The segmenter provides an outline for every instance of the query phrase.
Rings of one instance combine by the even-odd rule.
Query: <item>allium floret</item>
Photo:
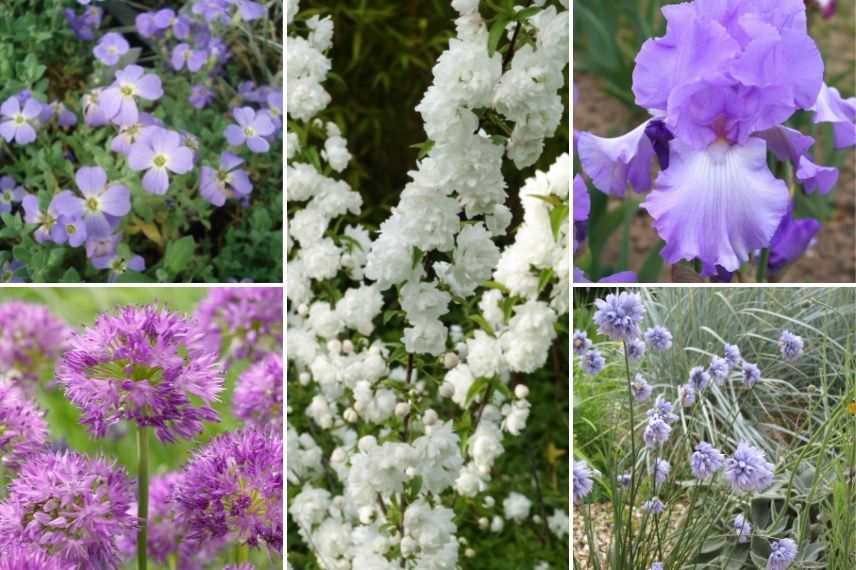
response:
[[[652,350],[656,352],[662,352],[668,350],[672,345],[672,335],[669,330],[662,326],[658,326],[645,330],[644,337],[645,341]]]
[[[586,331],[575,330],[573,334],[573,350],[574,354],[579,356],[585,353],[588,349],[592,347],[592,341],[588,337]]]
[[[724,472],[725,478],[735,491],[742,492],[761,492],[768,488],[773,481],[774,467],[767,459],[763,451],[745,442],[740,442],[733,455],[726,460]]]
[[[801,337],[794,334],[787,330],[783,330],[781,334],[778,342],[782,356],[787,361],[794,361],[800,357],[804,348],[804,341]]]
[[[28,458],[44,450],[48,438],[48,427],[43,417],[43,413],[17,386],[3,381],[0,385],[0,467],[9,470],[17,470]]]
[[[246,422],[261,427],[270,425],[281,431],[282,427],[283,393],[283,386],[284,378],[282,357],[275,353],[270,353],[247,369],[238,379],[233,396],[233,404],[235,415]]]
[[[592,490],[593,486],[593,472],[587,463],[583,461],[573,461],[573,500],[575,504],[579,504]]]
[[[645,308],[638,293],[622,292],[618,294],[609,294],[605,299],[595,299],[597,309],[593,317],[594,322],[598,325],[598,332],[607,336],[613,340],[630,340],[640,336],[639,324],[645,312]]]
[[[709,443],[702,441],[696,445],[695,450],[691,456],[690,461],[690,466],[694,477],[700,480],[706,479],[717,472],[723,467],[725,459],[723,454]]]
[[[591,348],[583,354],[580,360],[580,366],[585,373],[591,375],[596,375],[602,370],[605,364],[605,361],[601,353],[596,348]]]
[[[738,543],[748,543],[750,539],[752,531],[752,526],[742,513],[736,515],[734,520],[733,525],[737,538]]]
[[[771,550],[767,564],[767,570],[784,570],[790,567],[798,552],[796,542],[791,539],[787,538],[781,540],[772,542],[770,546]]]
[[[71,327],[53,315],[44,306],[15,301],[0,304],[0,369],[9,379],[19,379],[27,383],[37,381],[44,368],[52,368],[54,360],[59,357],[66,348],[71,334]]]

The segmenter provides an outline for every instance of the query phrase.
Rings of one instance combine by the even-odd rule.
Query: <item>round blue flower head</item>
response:
[[[767,461],[763,451],[745,442],[740,442],[731,458],[727,458],[724,473],[726,479],[733,489],[738,492],[762,492],[772,484],[774,465]]]
[[[592,347],[592,341],[587,337],[587,333],[585,331],[575,330],[573,334],[573,354],[580,356]]]
[[[653,389],[643,376],[639,373],[636,373],[631,384],[631,388],[634,398],[638,403],[646,400],[651,396]]]
[[[656,458],[648,471],[653,477],[656,484],[662,484],[666,479],[670,471],[670,464],[665,460],[660,458]]]
[[[656,352],[662,352],[672,347],[672,336],[669,330],[662,326],[658,326],[645,330],[644,337],[645,341],[652,350]]]
[[[771,543],[771,550],[767,565],[767,570],[784,570],[790,567],[796,556],[798,551],[795,541],[791,539],[783,539]]]
[[[678,394],[680,402],[683,407],[689,407],[693,405],[696,401],[696,391],[692,384],[686,384],[678,387]]]
[[[580,366],[586,374],[592,375],[596,375],[603,369],[605,362],[603,357],[597,349],[593,348],[585,352],[580,359]]]
[[[786,361],[794,361],[800,357],[804,348],[804,340],[800,337],[791,333],[787,330],[783,330],[781,334],[778,342],[781,354]]]
[[[670,402],[664,399],[662,395],[658,395],[652,408],[647,411],[646,414],[649,419],[659,418],[668,424],[674,423],[678,419],[677,415],[673,413],[673,404]]]
[[[627,488],[630,487],[632,480],[630,473],[623,473],[616,477],[617,482],[623,487]]]
[[[646,346],[642,340],[637,338],[632,340],[628,341],[626,346],[627,354],[628,358],[632,361],[639,361],[643,356],[645,352]]]
[[[738,543],[748,543],[750,539],[752,531],[752,526],[746,519],[743,514],[737,514],[734,520],[733,526],[737,535]]]
[[[724,357],[727,362],[733,368],[738,366],[742,360],[740,349],[736,345],[728,344],[724,344]]]
[[[605,300],[596,298],[595,303],[597,309],[592,320],[598,325],[598,332],[604,334],[613,340],[631,340],[641,335],[639,326],[645,311],[639,294],[623,292],[619,294],[608,294]]]
[[[649,570],[664,570],[664,564],[658,561],[654,561],[656,562],[653,562]]]
[[[593,485],[592,477],[593,473],[591,469],[585,461],[574,461],[573,466],[573,496],[574,504],[579,504],[585,496],[591,492]]]
[[[744,362],[742,364],[743,383],[748,387],[752,387],[761,379],[761,372],[758,366],[752,363]]]
[[[701,392],[706,388],[710,381],[710,376],[703,367],[697,366],[691,369],[689,375],[689,382],[696,391]]]
[[[671,431],[671,427],[662,419],[658,417],[650,418],[642,435],[647,447],[651,448],[655,447],[659,444],[665,443],[669,438]]]
[[[721,452],[710,444],[703,441],[696,445],[695,450],[690,459],[691,470],[695,478],[702,480],[712,475],[721,469],[723,466],[725,458]]]
[[[708,373],[713,380],[717,385],[721,385],[727,378],[730,371],[730,366],[725,358],[718,357],[713,357],[708,368]]]
[[[655,497],[644,502],[642,506],[643,510],[655,514],[659,514],[663,512],[665,507],[662,501],[657,497]]]

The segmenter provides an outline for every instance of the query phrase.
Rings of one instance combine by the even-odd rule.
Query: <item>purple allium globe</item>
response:
[[[131,508],[134,498],[133,485],[122,470],[102,459],[90,459],[74,452],[66,451],[35,456],[23,466],[17,477],[9,486],[9,495],[0,506],[0,543],[4,548],[15,544],[36,546],[44,552],[78,568],[116,569],[121,563],[118,545],[120,539],[132,533],[136,527],[136,519]]]
[[[725,343],[723,353],[725,359],[732,368],[737,367],[741,363],[742,359],[739,347],[735,345]]]
[[[738,543],[748,543],[750,539],[752,531],[752,526],[746,519],[743,514],[737,514],[733,522],[733,525],[737,538]]]
[[[692,384],[685,384],[678,387],[678,397],[680,402],[683,407],[689,407],[693,405],[697,400],[697,394],[696,390]]]
[[[637,373],[631,383],[631,389],[634,399],[638,402],[642,402],[646,400],[651,396],[653,389],[652,387],[641,374]]]
[[[693,476],[697,479],[702,480],[712,475],[718,471],[723,467],[725,459],[723,454],[709,443],[702,441],[696,445],[695,450],[690,458],[690,465]]]
[[[75,566],[61,561],[57,558],[46,554],[36,547],[28,547],[17,545],[13,545],[8,547],[4,547],[3,554],[0,558],[0,570],[74,570]]]
[[[649,472],[657,485],[662,484],[667,478],[670,471],[670,466],[669,462],[661,458],[656,458],[650,467]]]
[[[19,381],[24,384],[38,381],[42,372],[53,367],[54,360],[58,358],[66,348],[72,331],[68,325],[53,315],[44,306],[15,301],[0,304],[0,374],[5,374],[7,378]]]
[[[745,442],[740,442],[732,456],[726,460],[724,472],[725,478],[736,492],[762,492],[772,484],[774,465],[767,461],[763,451]]]
[[[605,360],[599,351],[595,348],[591,348],[583,354],[580,360],[580,366],[585,373],[591,375],[596,375],[602,370],[605,364]]]
[[[632,476],[628,473],[622,473],[616,477],[616,480],[622,487],[629,488],[632,482]]]
[[[607,336],[613,340],[630,340],[640,336],[639,324],[645,312],[645,308],[642,304],[640,294],[634,293],[622,292],[618,294],[608,294],[605,300],[596,298],[595,303],[597,309],[593,317],[594,322],[598,325],[598,332]]]
[[[219,436],[201,450],[184,469],[183,479],[176,490],[175,499],[179,506],[180,517],[189,527],[189,538],[204,541],[228,536],[232,540],[254,546],[266,545],[269,549],[281,551],[283,539],[282,519],[283,515],[282,469],[283,451],[281,436],[271,430],[249,427],[237,432],[228,432]]]
[[[673,423],[679,419],[677,415],[673,413],[673,404],[665,399],[662,395],[658,395],[651,409],[646,412],[646,416],[650,419],[658,418],[669,424]]]
[[[727,361],[727,360],[721,357],[713,357],[708,368],[708,373],[713,380],[717,385],[721,385],[727,378],[730,371],[730,366]]]
[[[48,437],[48,428],[43,416],[43,412],[18,388],[12,384],[4,382],[0,384],[0,467],[12,470],[16,470],[30,457],[44,450]]]
[[[205,421],[219,421],[219,417],[211,406],[223,388],[222,372],[215,354],[202,349],[197,330],[192,322],[182,316],[154,306],[124,307],[116,313],[99,315],[94,325],[72,339],[70,351],[66,352],[57,368],[57,379],[64,388],[67,398],[82,411],[81,420],[98,437],[104,437],[107,427],[123,420],[133,421],[141,427],[152,426],[160,442],[173,442],[177,436],[190,439],[200,432]]]
[[[582,461],[573,461],[573,498],[574,504],[579,504],[591,491],[593,487],[593,480],[592,482],[593,472],[586,462]]]
[[[798,359],[803,352],[804,346],[804,340],[800,337],[787,330],[783,330],[781,334],[778,342],[781,354],[786,361],[794,361]]]
[[[797,555],[798,551],[797,546],[794,540],[788,538],[772,542],[770,547],[771,549],[767,564],[767,570],[784,570],[790,567]]]
[[[701,392],[706,388],[710,381],[710,375],[706,372],[704,368],[700,366],[696,366],[691,369],[689,373],[689,383],[697,392]]]
[[[643,433],[643,438],[648,448],[653,448],[660,444],[665,443],[669,438],[671,431],[671,427],[664,420],[659,417],[650,418]]]
[[[645,341],[652,350],[656,352],[662,352],[668,350],[672,345],[672,336],[669,330],[662,326],[655,326],[655,327],[647,329],[644,334]]]
[[[642,509],[647,512],[654,514],[661,514],[665,510],[665,506],[663,502],[657,497],[653,497],[653,498],[645,501],[642,506]]]
[[[627,342],[626,346],[627,356],[631,361],[637,361],[641,359],[644,355],[646,347],[645,343],[641,339],[637,338],[631,340]]]
[[[741,366],[743,383],[750,388],[754,386],[761,378],[761,372],[758,366],[750,362],[743,361]]]
[[[277,352],[281,350],[283,335],[283,294],[281,288],[243,287],[239,288],[219,288],[211,289],[207,297],[198,306],[194,315],[205,334],[206,347],[211,351],[224,353],[228,359],[238,359],[245,358],[256,360],[269,352]]]
[[[281,355],[271,353],[250,367],[238,378],[233,397],[234,412],[237,417],[250,424],[261,427],[272,426],[281,432],[282,428],[283,393],[283,364]]]
[[[573,334],[573,353],[578,356],[584,354],[592,345],[592,341],[587,337],[587,333],[585,331],[575,330]]]

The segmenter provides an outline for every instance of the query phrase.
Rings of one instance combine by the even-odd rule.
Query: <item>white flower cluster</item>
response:
[[[502,250],[496,242],[506,237],[512,218],[501,168],[505,156],[521,168],[539,159],[544,138],[553,135],[564,111],[559,95],[567,62],[568,13],[549,6],[520,21],[519,44],[503,70],[503,54],[488,52],[488,31],[479,14],[479,0],[455,0],[457,34],[434,67],[434,81],[417,108],[431,142],[431,150],[417,165],[395,208],[373,241],[365,227],[341,224],[342,216],[361,214],[362,197],[336,176],[346,169],[351,157],[339,126],[319,118],[331,99],[322,85],[332,64],[325,54],[332,42],[333,26],[329,17],[300,18],[298,0],[288,0],[287,87],[288,316],[286,336],[289,376],[306,400],[288,423],[288,484],[299,489],[288,511],[323,568],[348,570],[352,568],[437,570],[457,567],[459,555],[474,556],[476,552],[457,536],[460,521],[451,506],[456,495],[471,497],[493,516],[479,518],[479,528],[501,533],[506,519],[520,523],[530,518],[531,500],[513,492],[502,502],[503,517],[488,490],[495,463],[504,450],[503,438],[522,434],[530,413],[527,388],[522,383],[510,388],[512,373],[530,373],[543,366],[556,334],[556,322],[567,309],[569,156],[561,155],[546,173],[537,172],[520,191],[524,216],[511,245]],[[489,115],[515,123],[509,138],[488,135],[482,125]],[[568,514],[557,509],[546,521],[560,539],[568,530]],[[464,434],[453,421],[436,411],[459,407],[470,420]],[[449,325],[450,313],[466,306],[479,312],[472,320]],[[400,322],[397,339],[388,333],[388,317]],[[303,434],[293,426],[310,424]]]

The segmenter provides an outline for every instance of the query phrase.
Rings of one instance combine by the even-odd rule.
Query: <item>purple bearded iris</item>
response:
[[[62,385],[69,400],[82,411],[81,420],[98,437],[104,437],[107,427],[122,420],[129,420],[141,426],[153,426],[159,440],[170,443],[178,436],[189,439],[201,431],[204,421],[220,421],[211,406],[223,388],[222,372],[214,354],[201,348],[195,325],[183,317],[152,306],[122,308],[118,313],[100,315],[94,325],[75,337],[57,368],[57,380]]]
[[[180,519],[188,524],[191,539],[204,541],[228,536],[231,540],[255,547],[266,545],[269,549],[281,551],[283,538],[282,519],[283,514],[282,473],[283,452],[281,436],[272,431],[246,427],[241,431],[225,433],[215,439],[200,451],[185,468],[183,478],[176,491],[175,499],[179,505]]]
[[[48,437],[48,429],[41,410],[19,389],[12,384],[5,382],[0,385],[0,450],[0,466],[8,470],[16,470],[30,457],[44,450]]]
[[[128,166],[135,171],[146,170],[142,183],[144,191],[161,195],[166,193],[169,186],[169,172],[184,174],[190,171],[193,167],[194,154],[190,148],[182,145],[181,137],[178,133],[161,128],[157,127],[148,130],[131,146],[128,156]]]
[[[44,306],[15,301],[0,304],[0,370],[8,377],[15,380],[22,386],[37,382],[44,371],[53,369],[54,361],[67,349],[72,331],[68,325],[53,315]]]
[[[108,185],[106,172],[99,166],[79,168],[75,175],[75,181],[84,198],[79,198],[66,189],[57,195],[57,209],[64,224],[69,241],[74,246],[80,246],[87,237],[102,238],[110,236],[116,222],[130,211],[130,192],[125,186],[118,184]],[[83,220],[83,225],[74,224],[74,220]]]
[[[768,248],[790,205],[787,185],[773,176],[767,165],[767,150],[793,163],[797,178],[808,192],[828,192],[838,174],[832,169],[814,164],[805,153],[815,140],[781,125],[797,110],[814,111],[814,122],[832,122],[837,148],[856,144],[856,101],[842,99],[836,90],[823,84],[823,62],[814,41],[807,34],[804,0],[700,0],[662,7],[667,26],[665,36],[647,40],[638,53],[633,74],[633,90],[637,104],[648,110],[654,117],[622,137],[607,139],[581,132],[577,147],[583,168],[601,192],[621,197],[629,184],[636,192],[649,192],[642,206],[653,218],[655,228],[665,244],[661,254],[669,262],[699,260],[710,274],[717,267],[726,272],[736,271],[757,249]],[[651,163],[656,155],[661,170],[651,185]]]
[[[237,382],[233,398],[234,415],[249,424],[261,427],[268,426],[275,426],[281,433],[282,427],[283,385],[284,378],[282,357],[272,352],[242,373]]]
[[[136,102],[137,97],[150,101],[154,101],[160,98],[163,94],[160,78],[154,74],[145,74],[145,70],[141,67],[136,65],[130,65],[116,73],[116,79],[113,85],[103,90],[98,97],[98,105],[108,119],[120,126],[130,125],[137,122],[139,113]]]
[[[31,96],[22,104],[17,96],[11,96],[0,107],[0,134],[7,143],[14,141],[18,144],[23,145],[31,143],[36,140],[36,131],[34,127],[42,111],[42,104]]]
[[[134,531],[137,522],[130,509],[133,499],[133,487],[124,472],[102,459],[88,459],[74,452],[67,451],[62,453],[47,453],[34,457],[23,466],[17,478],[10,484],[8,497],[0,507],[0,542],[3,552],[13,544],[37,548],[76,568],[89,568],[118,569],[121,563],[118,546],[119,539]]]
[[[229,144],[236,147],[245,144],[253,153],[266,153],[270,147],[268,141],[264,138],[274,133],[276,128],[269,115],[264,111],[255,112],[251,107],[241,107],[233,110],[233,116],[238,124],[231,124],[226,127],[224,134]]]
[[[200,184],[200,195],[208,202],[218,207],[223,206],[228,197],[243,197],[249,195],[253,187],[246,170],[236,168],[245,162],[239,157],[226,151],[220,155],[219,166],[216,170],[207,166],[201,167]]]

